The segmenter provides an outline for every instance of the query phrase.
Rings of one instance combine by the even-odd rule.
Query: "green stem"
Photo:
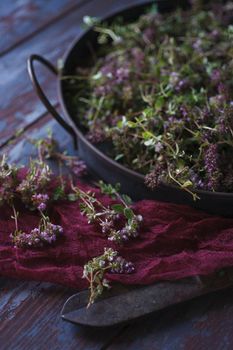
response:
[[[95,31],[96,31],[100,33],[108,35],[113,41],[118,41],[119,37],[120,36],[118,36],[111,30],[107,28],[102,28],[100,27],[96,26],[94,27]]]
[[[185,187],[176,179],[172,176],[170,171],[168,168],[168,173],[170,178],[184,190],[190,194],[192,195],[194,201],[196,201],[196,199],[200,199],[200,197],[196,195],[198,194],[194,193],[186,187]]]
[[[17,234],[19,230],[18,229],[18,216],[19,214],[16,210],[14,204],[12,204],[13,215],[12,218],[14,219],[15,225],[15,233]]]

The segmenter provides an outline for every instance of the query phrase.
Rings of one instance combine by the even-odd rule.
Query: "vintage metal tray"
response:
[[[33,84],[39,97],[49,111],[54,117],[68,132],[73,137],[75,144],[78,148],[80,157],[84,158],[91,171],[101,178],[110,183],[121,183],[122,192],[126,193],[135,199],[154,199],[182,204],[186,204],[213,213],[228,216],[233,216],[233,194],[229,193],[203,191],[199,190],[195,191],[201,199],[194,201],[191,195],[183,190],[175,186],[163,184],[153,191],[148,189],[144,183],[144,176],[123,166],[110,158],[86,139],[84,131],[78,123],[74,121],[70,111],[69,106],[64,96],[64,81],[61,76],[72,75],[76,66],[82,64],[90,57],[90,51],[88,43],[92,42],[92,47],[97,47],[96,33],[93,30],[89,29],[76,39],[68,50],[63,59],[64,65],[63,71],[58,73],[56,68],[43,57],[36,55],[32,55],[28,61],[28,71]],[[40,62],[58,76],[57,80],[59,100],[63,110],[64,118],[60,116],[51,104],[45,95],[38,81],[34,68],[34,61]],[[137,18],[142,12],[146,4],[128,8],[121,12],[112,14],[108,19],[110,22],[116,15],[120,15],[126,20]],[[187,4],[187,1],[162,0],[158,1],[160,11],[172,10],[175,6]]]

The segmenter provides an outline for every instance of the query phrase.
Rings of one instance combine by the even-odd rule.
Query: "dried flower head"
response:
[[[80,188],[72,186],[73,192],[69,196],[70,200],[80,200],[81,213],[87,217],[89,223],[97,222],[100,226],[103,234],[107,235],[109,241],[113,241],[118,243],[122,243],[138,236],[140,225],[143,220],[142,215],[136,215],[132,209],[130,208],[131,200],[128,196],[119,194],[119,183],[115,187],[109,184],[105,184],[102,180],[99,183],[102,193],[110,195],[113,199],[118,199],[120,203],[109,206],[106,206],[96,198],[94,193],[82,191]],[[119,223],[121,223],[123,218],[124,225],[119,228]]]
[[[90,284],[90,296],[89,300],[88,307],[100,296],[105,288],[110,288],[109,281],[105,277],[106,272],[113,273],[118,273],[122,274],[124,273],[128,274],[133,273],[135,269],[133,264],[131,262],[127,262],[123,257],[119,256],[119,253],[111,248],[105,248],[103,254],[90,260],[84,267],[83,272],[83,278],[86,278]]]
[[[25,248],[35,248],[42,247],[46,244],[51,244],[55,242],[59,236],[63,234],[63,229],[60,225],[56,225],[51,223],[49,218],[43,215],[39,224],[39,226],[33,229],[28,233],[21,231],[18,227],[17,219],[19,214],[15,212],[14,218],[16,222],[16,228],[14,232],[11,236],[13,242],[16,247]]]
[[[33,194],[31,200],[32,203],[34,207],[35,207],[40,211],[44,211],[46,209],[48,200],[49,200],[49,196],[46,194],[38,193],[40,194]]]
[[[16,189],[16,192],[20,195],[23,202],[27,205],[31,206],[35,204],[37,207],[37,202],[40,200],[36,197],[38,196],[42,198],[41,196],[43,192],[47,187],[51,181],[51,177],[52,173],[48,165],[42,162],[31,161],[26,177],[21,182]],[[48,198],[46,194],[44,198]]]

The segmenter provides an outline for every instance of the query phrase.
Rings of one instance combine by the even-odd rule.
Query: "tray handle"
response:
[[[42,89],[40,85],[36,76],[34,65],[35,61],[39,62],[43,65],[47,67],[50,71],[56,75],[58,75],[58,70],[47,60],[41,56],[40,55],[32,54],[28,59],[27,65],[28,71],[28,73],[33,85],[36,92],[41,101],[44,105],[48,111],[65,130],[73,137],[74,145],[75,149],[77,149],[77,136],[74,130],[60,115],[49,101]]]

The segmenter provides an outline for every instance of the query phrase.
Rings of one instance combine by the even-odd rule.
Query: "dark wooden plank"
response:
[[[87,1],[83,0],[35,0],[37,1],[29,0],[14,0],[10,1],[1,1],[0,4],[0,55],[4,54],[30,37],[39,31],[76,8],[79,7]]]
[[[45,350],[49,349],[64,350],[64,349],[71,350],[97,350],[105,347],[106,344],[119,333],[120,328],[115,328],[108,331],[104,330],[88,329],[83,328],[64,322],[60,317],[60,311],[65,300],[71,295],[73,291],[67,288],[47,283],[25,282],[14,280],[0,279],[0,348],[3,350],[26,350],[30,349],[37,350]]]
[[[233,335],[232,331],[233,317],[233,305],[232,301],[233,289],[229,288],[185,303],[180,305],[171,307],[147,318],[136,322],[122,332],[121,335],[114,339],[113,343],[106,348],[109,350],[146,350],[150,349],[157,350],[204,350],[208,349],[223,350],[231,350],[233,347]]]
[[[34,140],[48,136],[48,132],[52,132],[59,145],[60,151],[66,151],[72,155],[77,155],[77,151],[74,149],[72,140],[68,133],[48,114],[46,114],[42,117],[34,124],[22,133],[19,135],[6,146],[0,150],[0,154],[7,153],[8,161],[20,165],[27,165],[30,159],[37,157],[37,150],[30,140]],[[60,111],[60,108],[57,109]]]
[[[52,25],[15,49],[2,57],[0,61],[0,74],[1,78],[0,85],[0,95],[3,97],[1,102],[0,121],[0,146],[6,143],[13,136],[15,132],[33,122],[46,111],[33,90],[26,71],[26,61],[29,55],[33,53],[38,53],[44,56],[56,64],[58,58],[62,56],[73,39],[80,35],[83,29],[82,19],[84,15],[90,15],[101,16],[109,14],[130,4],[141,3],[145,1],[139,0],[101,0],[98,1],[98,7],[95,0],[91,2],[61,19]],[[57,99],[57,92],[55,86],[55,77],[53,80],[50,73],[44,69],[38,69],[38,73],[44,89],[49,96],[53,104]]]

